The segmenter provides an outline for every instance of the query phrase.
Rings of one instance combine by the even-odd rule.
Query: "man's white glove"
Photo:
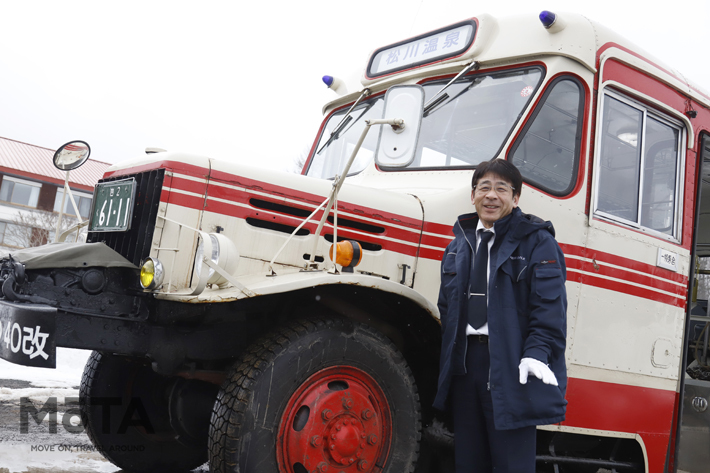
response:
[[[526,357],[521,360],[519,367],[519,380],[521,384],[527,384],[528,375],[531,374],[540,379],[543,383],[558,386],[557,380],[554,374],[547,365],[537,359]]]

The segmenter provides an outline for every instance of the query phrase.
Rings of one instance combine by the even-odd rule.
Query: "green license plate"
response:
[[[95,187],[89,231],[110,232],[120,232],[129,230],[132,217],[135,193],[135,178],[99,183]]]

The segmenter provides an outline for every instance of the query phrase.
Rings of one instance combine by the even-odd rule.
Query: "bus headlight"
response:
[[[239,253],[234,243],[226,236],[222,234],[210,233],[209,235],[211,249],[210,254],[211,263],[223,270],[230,275],[234,274],[238,264],[239,258]],[[207,284],[215,284],[222,288],[227,286],[228,280],[214,269],[207,266],[203,260],[205,256],[204,234],[201,234],[200,242],[196,253],[195,262],[195,274],[199,280],[202,276],[202,271],[209,271],[207,275]]]
[[[155,289],[161,285],[163,281],[164,272],[162,263],[157,259],[148,256],[141,265],[140,274],[140,283],[143,288],[151,290]]]
[[[205,247],[203,238],[200,238],[199,244],[197,249],[195,261],[195,269],[197,278],[200,279],[203,268],[204,247]],[[220,249],[219,241],[216,236],[218,234],[209,234],[212,249],[210,258],[213,263],[217,264],[219,259]],[[208,278],[208,283],[215,273],[214,269],[208,267],[204,269],[209,271]]]

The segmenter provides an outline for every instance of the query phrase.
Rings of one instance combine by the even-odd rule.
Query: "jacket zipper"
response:
[[[490,338],[490,334],[489,337],[488,341],[489,361],[489,369],[487,387],[487,391],[491,392],[491,376],[490,357],[490,345],[491,341]]]
[[[473,266],[473,258],[475,258],[475,251],[468,238],[464,230],[460,225],[460,222],[457,221],[457,224],[461,230],[465,240],[466,240],[470,247],[472,252],[471,267]],[[464,348],[464,373],[467,374],[466,362],[467,358],[467,351],[468,347],[467,336],[466,334],[465,340],[466,342]],[[490,369],[489,371],[489,386],[490,384]],[[466,327],[469,326],[467,322]],[[470,292],[470,286],[469,288],[469,294]],[[465,333],[467,330],[465,328]],[[467,300],[468,302],[468,295]],[[470,269],[469,272],[470,275]]]

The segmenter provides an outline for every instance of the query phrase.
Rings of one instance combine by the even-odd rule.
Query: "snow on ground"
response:
[[[121,470],[106,460],[96,451],[85,433],[75,434],[66,432],[62,425],[62,409],[65,397],[78,397],[82,373],[91,351],[63,348],[57,348],[57,369],[36,368],[16,365],[0,359],[0,473],[120,473]],[[38,410],[51,397],[56,397],[59,411],[57,418],[58,428],[56,434],[49,433],[48,415],[39,426],[33,419],[29,419],[29,433],[20,433],[20,400],[28,396]],[[207,464],[193,471],[204,473],[208,471]],[[77,416],[70,420],[71,425],[77,425]]]
[[[35,425],[35,421],[30,418],[30,433],[24,434],[20,432],[19,404],[21,398],[28,397],[38,409],[51,397],[56,397],[60,411],[66,397],[78,397],[83,368],[91,352],[84,350],[57,348],[57,369],[32,368],[13,364],[0,359],[0,400],[3,428],[0,434],[0,473],[54,472],[59,473],[110,473],[119,472],[118,468],[103,458],[102,454],[95,452],[86,434],[68,434],[63,430],[61,411],[57,417],[58,425],[58,434],[50,434],[48,426],[48,417],[39,425]],[[70,422],[76,425],[76,418]],[[14,379],[21,382],[8,382]]]
[[[83,451],[82,447],[63,445],[41,445],[37,446],[25,445],[6,445],[0,444],[0,473],[25,473],[30,471],[88,473],[112,473],[120,471],[117,467],[104,459],[99,452]]]
[[[57,369],[37,368],[18,365],[0,359],[0,380],[5,379],[10,379],[28,381],[32,386],[43,387],[65,387],[70,388],[79,386],[85,364],[92,351],[64,348],[59,347],[56,351],[57,361]]]

